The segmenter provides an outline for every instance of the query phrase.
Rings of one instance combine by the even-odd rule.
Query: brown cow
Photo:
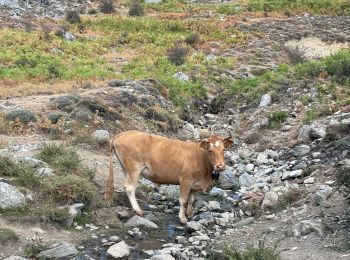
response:
[[[195,199],[195,195],[196,191],[205,191],[212,187],[212,174],[216,175],[225,169],[224,154],[224,149],[229,148],[232,144],[231,136],[227,138],[223,138],[218,136],[213,136],[199,142],[188,142],[180,141],[137,131],[127,131],[118,135],[112,140],[110,150],[110,167],[107,185],[106,200],[112,203],[112,197],[114,188],[112,155],[114,151],[126,176],[124,187],[133,208],[138,215],[144,215],[136,200],[135,193],[137,186],[138,179],[140,174],[155,183],[160,184],[171,184],[180,185],[180,209],[179,214],[180,222],[184,224],[187,222],[185,214],[185,206],[188,202],[186,213],[190,219],[193,215],[193,210],[192,206]]]

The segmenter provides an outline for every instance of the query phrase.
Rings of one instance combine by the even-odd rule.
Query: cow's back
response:
[[[201,158],[202,154],[198,147],[198,144],[191,142],[184,142],[137,131],[128,131],[120,134],[114,139],[113,143],[122,162],[131,166],[132,169],[138,169],[145,166],[150,170],[151,175],[149,179],[157,183],[178,184],[182,174],[197,168],[200,172],[203,162]]]

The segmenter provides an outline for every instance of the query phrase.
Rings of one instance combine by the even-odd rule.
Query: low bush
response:
[[[23,109],[17,109],[6,113],[4,118],[8,121],[13,121],[13,122],[17,121],[17,120],[23,124],[27,124],[31,122],[37,122],[36,117],[34,113],[32,111]]]
[[[279,112],[275,112],[269,115],[269,127],[271,128],[275,128],[279,127],[281,123],[285,122],[288,116],[287,112],[283,111],[277,111]]]
[[[132,0],[130,6],[130,8],[128,14],[131,16],[142,16],[144,15],[144,11],[143,6],[140,0]]]
[[[115,11],[115,6],[113,0],[101,0],[100,5],[99,3],[99,8],[100,12],[107,14],[112,13],[116,12]]]
[[[79,102],[80,101],[80,97],[75,95],[63,95],[65,96],[61,96],[54,100],[53,103],[54,107],[58,107],[57,108],[65,111],[69,111],[73,110],[73,105]]]
[[[189,45],[193,46],[197,45],[200,41],[200,35],[196,33],[192,33],[188,35],[185,39],[185,43],[187,43]]]
[[[344,185],[349,188],[350,188],[350,167],[344,167],[339,169],[336,174],[339,185]]]
[[[18,240],[18,237],[16,233],[12,230],[8,228],[0,228],[0,244],[4,244],[9,242],[13,242]]]
[[[188,49],[184,47],[179,44],[176,44],[174,47],[168,50],[167,55],[170,62],[177,66],[182,65],[185,61],[186,57],[188,53]]]
[[[81,21],[80,15],[79,15],[77,11],[73,10],[71,10],[66,13],[66,18],[65,16],[66,21],[73,24],[74,23],[80,23]]]
[[[78,176],[72,175],[68,175],[64,176],[56,176],[47,181],[46,185],[44,188],[44,192],[57,203],[65,204],[80,203],[84,203],[87,208],[93,208],[98,202],[99,197],[98,192],[94,186],[90,182],[84,178]]]
[[[272,246],[267,246],[264,241],[259,241],[258,245],[256,246],[252,245],[248,245],[244,250],[240,250],[233,246],[228,246],[224,248],[224,254],[231,260],[280,260],[282,259],[279,250],[278,252],[278,248],[277,244],[276,244]]]

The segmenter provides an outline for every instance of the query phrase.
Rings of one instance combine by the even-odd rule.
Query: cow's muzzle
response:
[[[214,170],[217,171],[224,171],[226,167],[226,165],[221,163],[222,164],[219,164],[215,165]]]

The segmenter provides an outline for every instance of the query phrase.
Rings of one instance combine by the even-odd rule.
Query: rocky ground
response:
[[[133,215],[122,185],[124,177],[114,157],[116,190],[114,204],[108,207],[102,201],[92,212],[92,221],[78,222],[79,217],[84,216],[84,203],[69,203],[69,221],[64,228],[48,223],[19,220],[0,211],[0,227],[12,229],[19,237],[10,243],[0,243],[0,259],[21,259],[13,256],[24,256],[26,244],[36,245],[35,257],[70,259],[227,259],[222,250],[228,245],[235,245],[239,250],[262,241],[269,246],[276,245],[283,259],[350,259],[350,217],[347,188],[337,178],[341,169],[350,167],[349,149],[350,117],[349,107],[344,105],[337,110],[309,122],[305,122],[305,113],[311,106],[301,102],[300,97],[306,94],[315,105],[319,89],[303,88],[310,82],[301,80],[280,90],[278,100],[267,93],[248,105],[236,96],[224,101],[219,110],[212,109],[210,101],[198,104],[198,110],[184,116],[159,90],[158,81],[150,79],[141,81],[125,80],[107,81],[96,87],[81,88],[71,93],[19,97],[0,100],[1,111],[5,114],[17,109],[31,110],[39,120],[26,126],[16,125],[10,130],[1,125],[0,155],[9,157],[22,164],[29,164],[45,183],[58,172],[53,166],[36,158],[44,143],[63,144],[76,150],[83,166],[93,169],[94,175],[91,182],[103,196],[108,168],[108,147],[105,142],[115,133],[131,129],[137,129],[183,140],[198,140],[211,134],[225,135],[229,132],[233,133],[234,145],[225,155],[228,167],[210,192],[199,196],[195,204],[195,218],[182,227],[177,220],[179,190],[177,186],[158,186],[141,179],[137,196],[145,213],[144,218]],[[250,35],[247,44],[219,51],[213,48],[212,56],[234,56],[239,61],[229,70],[218,72],[218,76],[226,75],[235,79],[257,75],[274,68],[279,64],[322,57],[348,46],[350,34],[348,26],[349,17],[314,17],[307,14],[302,17],[259,18],[249,17],[224,20],[224,26],[235,26]],[[39,18],[56,18],[62,16],[66,7],[91,8],[97,5],[94,1],[79,4],[71,1],[56,1],[46,9],[44,1],[8,1],[17,6],[1,10],[0,17],[9,22],[25,20],[33,5]],[[0,206],[2,210],[14,205],[32,205],[39,192],[24,188],[6,176],[0,178]],[[282,110],[287,114],[286,119],[272,127],[271,114]],[[47,122],[47,115],[54,115],[64,119],[53,124]]]

